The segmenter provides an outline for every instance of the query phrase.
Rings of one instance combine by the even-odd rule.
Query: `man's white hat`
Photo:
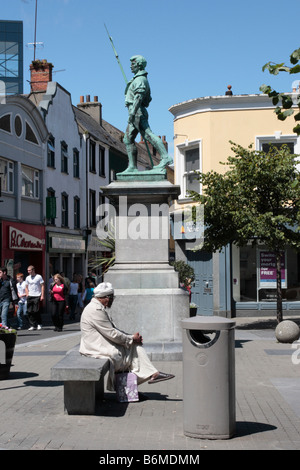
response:
[[[114,290],[111,283],[107,282],[104,282],[99,284],[94,288],[94,292],[93,293],[95,297],[105,297],[105,296],[114,294]]]

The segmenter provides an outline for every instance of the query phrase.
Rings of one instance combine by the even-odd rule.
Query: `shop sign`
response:
[[[52,251],[55,250],[61,251],[62,250],[67,250],[71,251],[84,252],[85,250],[85,241],[86,240],[77,238],[57,237],[52,237],[51,240],[51,245]]]
[[[277,283],[276,276],[276,257],[273,252],[265,251],[260,251],[259,265],[259,288],[276,288]],[[282,288],[287,288],[286,277],[286,266],[285,253],[282,253],[281,258],[281,280]]]
[[[29,234],[19,230],[11,226],[9,228],[9,242],[8,244],[10,249],[15,250],[20,250],[41,251],[44,249],[45,241],[44,239],[40,239]]]

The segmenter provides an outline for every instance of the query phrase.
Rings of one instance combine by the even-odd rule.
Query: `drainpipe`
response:
[[[88,256],[87,249],[88,245],[89,227],[89,200],[88,175],[88,171],[89,151],[89,146],[88,144],[90,139],[89,135],[87,131],[86,130],[83,134],[83,138],[85,142],[86,150],[86,180],[86,228],[84,232],[85,232],[86,244],[86,263],[85,268],[86,272],[84,273],[84,277],[88,276],[87,275],[87,262]]]

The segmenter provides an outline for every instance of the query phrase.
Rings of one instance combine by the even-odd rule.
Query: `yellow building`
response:
[[[240,249],[236,247],[224,247],[222,253],[215,254],[191,251],[195,246],[199,246],[199,240],[193,240],[177,216],[193,203],[186,194],[189,189],[201,192],[201,187],[194,174],[194,169],[204,173],[214,170],[220,172],[226,171],[226,167],[219,162],[225,162],[232,153],[230,141],[245,147],[252,144],[254,149],[267,151],[269,144],[277,145],[288,144],[293,153],[300,154],[300,139],[292,130],[295,124],[293,116],[281,122],[277,119],[272,102],[267,95],[225,95],[192,99],[172,106],[169,110],[174,115],[174,160],[175,184],[181,185],[181,195],[175,204],[173,213],[177,215],[174,220],[174,237],[176,241],[175,259],[183,259],[195,268],[196,279],[192,289],[192,301],[198,305],[198,314],[214,314],[226,316],[263,315],[276,310],[274,282],[271,274],[267,283],[264,276],[266,262],[274,274],[272,255],[262,244],[253,249],[250,245]],[[282,264],[283,268],[284,308],[292,314],[300,310],[300,256],[287,247]]]

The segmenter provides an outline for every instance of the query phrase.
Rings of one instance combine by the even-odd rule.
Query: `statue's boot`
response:
[[[125,173],[137,171],[137,149],[135,145],[136,144],[125,144],[126,146],[128,158],[128,168],[122,173]]]

